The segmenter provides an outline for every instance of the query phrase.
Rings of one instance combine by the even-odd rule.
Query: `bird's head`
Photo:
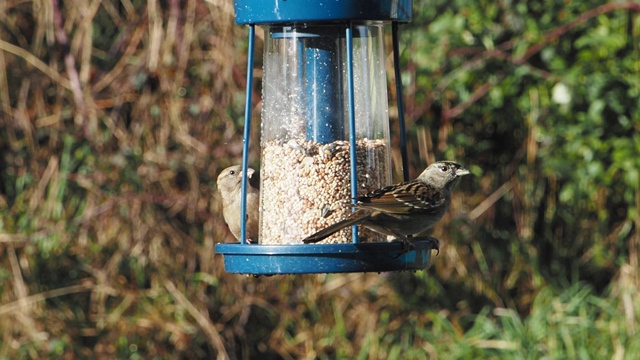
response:
[[[239,191],[241,187],[242,173],[242,165],[234,165],[223,170],[219,175],[216,182],[219,190],[223,193],[231,193],[235,191]],[[255,170],[251,168],[247,168],[247,178],[251,179],[252,175],[254,174]]]
[[[437,188],[447,188],[450,192],[455,186],[461,177],[470,173],[470,172],[459,164],[452,161],[438,161],[430,165],[419,175],[418,180],[436,187]]]

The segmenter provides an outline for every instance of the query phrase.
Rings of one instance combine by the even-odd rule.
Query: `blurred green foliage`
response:
[[[416,273],[283,276],[257,279],[227,274],[212,248],[231,237],[222,219],[213,180],[222,169],[241,160],[246,58],[246,29],[233,24],[233,8],[229,1],[98,1],[90,3],[26,2],[0,3],[0,271],[0,358],[121,358],[144,359],[203,358],[325,359],[498,358],[633,358],[640,349],[639,253],[640,157],[640,6],[636,2],[464,1],[414,1],[414,21],[401,27],[402,65],[412,175],[437,159],[456,159],[475,174],[458,185],[451,210],[433,232],[444,244],[431,269]],[[259,156],[259,94],[256,90],[250,161],[257,168]]]
[[[503,285],[521,287],[517,279],[541,273],[551,284],[560,285],[580,279],[593,283],[599,289],[605,288],[620,263],[637,256],[637,224],[639,200],[640,138],[640,109],[637,101],[640,73],[638,4],[587,2],[574,3],[540,2],[504,2],[458,1],[453,3],[424,3],[403,38],[412,46],[403,54],[413,72],[405,76],[410,82],[409,107],[416,125],[412,129],[419,132],[422,126],[439,129],[435,138],[434,157],[460,157],[461,153],[483,172],[489,189],[495,189],[505,183],[511,183],[512,203],[499,202],[482,224],[472,224],[471,236],[490,229],[483,251],[524,271],[517,275],[508,269],[493,269],[495,274],[505,274]],[[490,238],[503,240],[505,246],[499,246]],[[486,236],[474,237],[482,243]],[[517,237],[520,245],[512,245]]]

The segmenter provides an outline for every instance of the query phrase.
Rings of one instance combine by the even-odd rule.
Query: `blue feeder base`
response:
[[[402,242],[372,243],[281,245],[256,245],[233,243],[221,243],[216,245],[215,252],[223,255],[225,270],[230,273],[257,275],[329,273],[411,271],[426,269],[430,262],[431,250],[438,250],[438,242],[433,238],[419,238],[411,241],[415,247],[407,252]]]

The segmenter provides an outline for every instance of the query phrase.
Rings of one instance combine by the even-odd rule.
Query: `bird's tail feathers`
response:
[[[357,225],[367,220],[371,217],[371,212],[365,211],[360,210],[353,213],[347,218],[329,226],[302,240],[307,244],[312,243],[316,243],[321,241],[332,235],[342,229],[350,226]]]

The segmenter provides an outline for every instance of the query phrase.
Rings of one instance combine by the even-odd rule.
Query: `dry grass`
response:
[[[137,348],[148,355],[185,354],[212,351],[225,358],[225,344],[207,310],[212,287],[197,277],[225,276],[213,252],[213,243],[226,241],[226,227],[217,213],[218,205],[212,183],[220,169],[239,160],[241,101],[245,57],[243,47],[236,44],[243,31],[234,25],[228,2],[97,2],[60,3],[56,2],[4,2],[0,38],[0,71],[2,114],[3,181],[1,195],[3,258],[11,261],[5,263],[0,308],[4,344],[1,356],[55,354],[65,357],[88,356],[91,352],[107,358],[131,347],[126,343],[144,340]],[[200,349],[191,350],[194,340]]]
[[[2,102],[3,180],[1,196],[2,232],[3,283],[0,298],[1,357],[122,357],[137,353],[147,357],[201,357],[208,353],[224,359],[258,351],[282,357],[303,356],[314,343],[308,332],[303,339],[287,330],[291,320],[308,322],[294,307],[280,319],[281,308],[326,300],[328,295],[340,291],[348,294],[367,285],[340,278],[322,280],[316,277],[253,280],[226,274],[213,251],[214,243],[228,241],[228,232],[218,213],[219,205],[212,183],[221,169],[239,160],[245,61],[244,30],[234,25],[228,2],[111,3],[98,1],[91,3],[80,2],[69,8],[58,8],[58,3],[8,3],[3,11],[0,45],[0,79],[3,83]],[[43,16],[34,19],[35,10],[29,5],[45,7]],[[383,278],[367,275],[368,282],[381,286]],[[357,307],[351,318],[355,320],[364,309]],[[265,328],[256,332],[250,328],[258,323]]]
[[[230,236],[221,216],[213,181],[221,169],[240,160],[246,61],[244,28],[234,25],[231,1],[76,1],[61,3],[55,1],[0,1],[0,291],[0,358],[256,358],[357,358],[361,359],[454,356],[496,357],[527,345],[527,333],[538,325],[519,324],[519,316],[540,309],[541,319],[550,311],[559,318],[576,316],[572,308],[547,306],[537,296],[546,282],[537,270],[538,248],[534,242],[537,203],[546,199],[552,209],[555,192],[545,193],[537,170],[536,113],[526,120],[522,146],[503,172],[487,171],[461,188],[452,206],[460,215],[448,214],[434,234],[447,241],[433,269],[422,273],[291,276],[254,279],[224,273],[221,256],[214,256],[214,243],[229,241]],[[632,339],[637,339],[640,309],[633,295],[637,288],[637,221],[633,230],[622,224],[611,236],[627,231],[631,250],[629,263],[616,270],[607,304],[592,307],[594,300],[579,289],[571,292],[583,311],[602,310],[591,318],[593,329],[620,326],[624,332],[612,332],[610,348],[622,359]],[[410,124],[416,135],[410,146],[418,168],[444,154],[465,155],[460,147],[448,147],[444,141],[456,130],[450,121],[431,129],[418,121],[423,109],[408,101]],[[500,217],[511,220],[515,241],[490,245],[475,240],[502,234]],[[251,162],[258,163],[258,121],[253,121]],[[479,312],[485,307],[520,311],[496,313]],[[394,151],[395,174],[399,174],[399,153]],[[491,327],[506,317],[509,326]],[[487,326],[484,333],[472,324],[476,321]],[[546,345],[540,337],[531,349]],[[258,92],[253,107],[260,108]]]

